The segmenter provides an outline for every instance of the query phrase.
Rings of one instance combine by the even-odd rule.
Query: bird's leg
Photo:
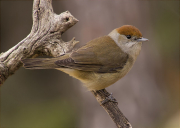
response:
[[[102,105],[108,102],[109,101],[114,102],[118,104],[117,100],[112,96],[112,92],[110,95],[106,97],[102,102],[101,100],[101,105]]]

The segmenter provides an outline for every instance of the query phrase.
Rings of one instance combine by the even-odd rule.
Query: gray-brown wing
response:
[[[115,72],[116,72],[123,68],[123,67],[126,63],[129,57],[128,54],[124,53],[115,43],[110,37],[107,36],[103,37],[103,38],[107,38],[105,40],[109,42],[103,42],[102,40],[102,37],[96,39],[88,43],[87,44],[76,51],[72,52],[68,58],[60,60],[58,60],[54,63],[60,67],[64,67],[71,68],[79,70],[88,71],[92,71],[102,73],[110,72],[108,73]]]

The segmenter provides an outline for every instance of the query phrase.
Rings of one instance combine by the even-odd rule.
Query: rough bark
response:
[[[112,94],[109,93],[104,89],[96,91],[92,91],[93,94],[99,103],[104,109],[108,114],[114,122],[118,128],[132,128],[132,127],[129,121],[128,120],[123,114],[118,107],[118,104],[116,100],[112,95]],[[110,97],[110,99],[107,98]],[[105,101],[106,100],[108,101]],[[112,100],[114,101],[111,101]]]
[[[0,54],[0,85],[2,85],[4,81],[18,69],[22,66],[22,64],[21,60],[24,58],[30,58],[42,55],[46,55],[56,57],[61,55],[69,51],[71,51],[75,44],[79,42],[73,38],[71,41],[65,42],[61,39],[62,34],[67,30],[78,22],[76,18],[72,16],[70,12],[67,11],[62,13],[58,15],[53,12],[52,4],[52,0],[34,0],[33,11],[33,24],[32,29],[29,35],[24,39],[6,52]]]
[[[62,34],[67,30],[78,22],[78,20],[67,11],[62,13],[58,15],[53,12],[52,4],[52,0],[34,0],[33,9],[33,24],[32,29],[29,35],[24,39],[16,45],[7,51],[3,53],[0,54],[0,86],[4,83],[6,79],[22,66],[22,64],[21,60],[25,58],[31,58],[43,55],[51,56],[56,57],[66,53],[66,52],[71,51],[75,44],[79,42],[73,38],[71,41],[65,42],[61,39]],[[130,124],[126,118],[121,112],[117,106],[117,104],[108,100],[106,103],[102,104],[100,103],[110,95],[104,88],[103,90],[95,91],[92,92],[98,101],[110,116],[117,126],[119,128],[131,128]]]

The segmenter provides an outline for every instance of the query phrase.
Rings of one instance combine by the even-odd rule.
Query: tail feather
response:
[[[22,60],[23,63],[25,68],[28,69],[53,69],[58,67],[55,63],[54,64],[55,60],[51,58],[50,59],[46,58],[36,58],[32,59],[26,59]]]

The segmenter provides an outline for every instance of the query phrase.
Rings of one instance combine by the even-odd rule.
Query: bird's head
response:
[[[142,37],[142,35],[140,31],[135,27],[131,25],[124,25],[124,26],[114,29],[109,35],[121,49],[125,52],[132,54],[134,54],[138,52],[139,53],[141,49],[142,42],[147,41],[149,40],[147,39]]]

